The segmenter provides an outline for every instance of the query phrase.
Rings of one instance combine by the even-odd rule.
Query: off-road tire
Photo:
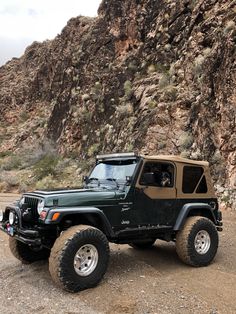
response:
[[[82,226],[74,226],[63,232],[57,240],[56,240],[51,252],[49,260],[49,270],[52,278],[56,284],[68,291],[72,292],[76,292],[96,286],[102,279],[107,269],[109,260],[109,244],[107,239],[103,232],[93,227],[84,225]],[[91,274],[84,276],[77,274],[74,267],[74,259],[79,249],[85,245],[92,245],[97,249],[98,255],[98,261],[96,267]]]
[[[32,263],[36,261],[48,259],[50,254],[50,250],[45,248],[39,249],[39,250],[31,248],[30,246],[20,241],[19,241],[13,237],[9,237],[9,247],[13,256],[19,260],[24,264],[28,264]]]
[[[197,267],[209,265],[214,258],[217,252],[219,239],[218,238],[218,233],[215,226],[212,221],[204,217],[197,216],[193,217],[189,217],[186,222],[182,230],[177,233],[176,240],[176,250],[179,257],[183,262],[189,265]],[[200,230],[208,233],[210,239],[210,243],[209,248],[204,254],[199,254],[195,247],[195,239]]]
[[[137,249],[143,250],[148,249],[150,249],[153,245],[155,243],[156,239],[151,239],[153,240],[142,241],[138,241],[130,242],[129,244],[132,248]]]

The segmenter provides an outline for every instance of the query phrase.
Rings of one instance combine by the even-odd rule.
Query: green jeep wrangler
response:
[[[128,244],[132,247],[142,249],[151,247],[157,239],[175,242],[178,256],[184,263],[194,266],[207,266],[213,259],[218,249],[218,231],[222,231],[222,217],[214,191],[210,175],[208,162],[190,160],[174,156],[148,156],[131,153],[97,155],[95,166],[88,177],[84,177],[84,187],[79,189],[67,189],[44,191],[37,191],[23,194],[22,198],[12,205],[6,207],[5,211],[0,212],[0,229],[9,235],[9,245],[13,255],[24,263],[29,263],[49,257],[49,270],[54,281],[62,287],[69,291],[76,292],[97,285],[104,275],[107,269],[109,258],[109,242],[124,244]]]

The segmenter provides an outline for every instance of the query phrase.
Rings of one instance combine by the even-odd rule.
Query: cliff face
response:
[[[60,35],[53,40],[42,43],[33,43],[20,59],[13,59],[0,69],[0,106],[1,150],[11,149],[15,150],[49,137],[55,142],[60,152],[64,154],[74,153],[83,159],[92,156],[98,152],[132,151],[134,149],[149,153],[166,153],[177,154],[196,159],[205,159],[211,162],[216,186],[230,202],[235,202],[236,174],[236,53],[236,1],[222,0],[195,1],[115,0],[104,0],[100,6],[97,18],[93,19],[82,17],[71,19]]]

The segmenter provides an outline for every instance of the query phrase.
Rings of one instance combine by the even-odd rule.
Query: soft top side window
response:
[[[142,174],[140,178],[139,184],[141,185],[145,185],[161,187],[173,187],[174,185],[174,168],[173,164],[164,162],[146,162],[146,163],[143,169]],[[149,177],[149,182],[146,181],[148,176]],[[150,180],[151,176],[152,180]]]
[[[205,175],[204,175],[201,180],[197,188],[196,193],[207,193],[208,190],[206,180]]]
[[[183,193],[194,193],[195,190],[198,184],[200,179],[202,178],[201,182],[200,183],[196,192],[199,193],[206,193],[207,191],[206,181],[205,176],[202,177],[204,170],[202,167],[194,166],[184,166],[183,171],[183,176],[182,189]]]

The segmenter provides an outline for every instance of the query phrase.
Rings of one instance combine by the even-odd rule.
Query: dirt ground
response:
[[[23,265],[12,256],[8,248],[8,236],[1,232],[0,237],[0,314],[35,313],[41,314],[54,313],[60,314],[93,313],[190,313],[228,313],[236,313],[236,246],[235,242],[236,218],[236,211],[228,211],[223,213],[224,229],[220,234],[220,244],[217,256],[210,266],[203,268],[192,268],[181,263],[176,254],[174,244],[157,241],[153,249],[142,251],[135,250],[126,245],[111,245],[111,255],[109,268],[102,282],[98,287],[75,294],[71,294],[57,288],[51,280],[47,262],[38,262],[31,265]],[[17,198],[17,195],[6,195],[0,194],[0,208]]]

